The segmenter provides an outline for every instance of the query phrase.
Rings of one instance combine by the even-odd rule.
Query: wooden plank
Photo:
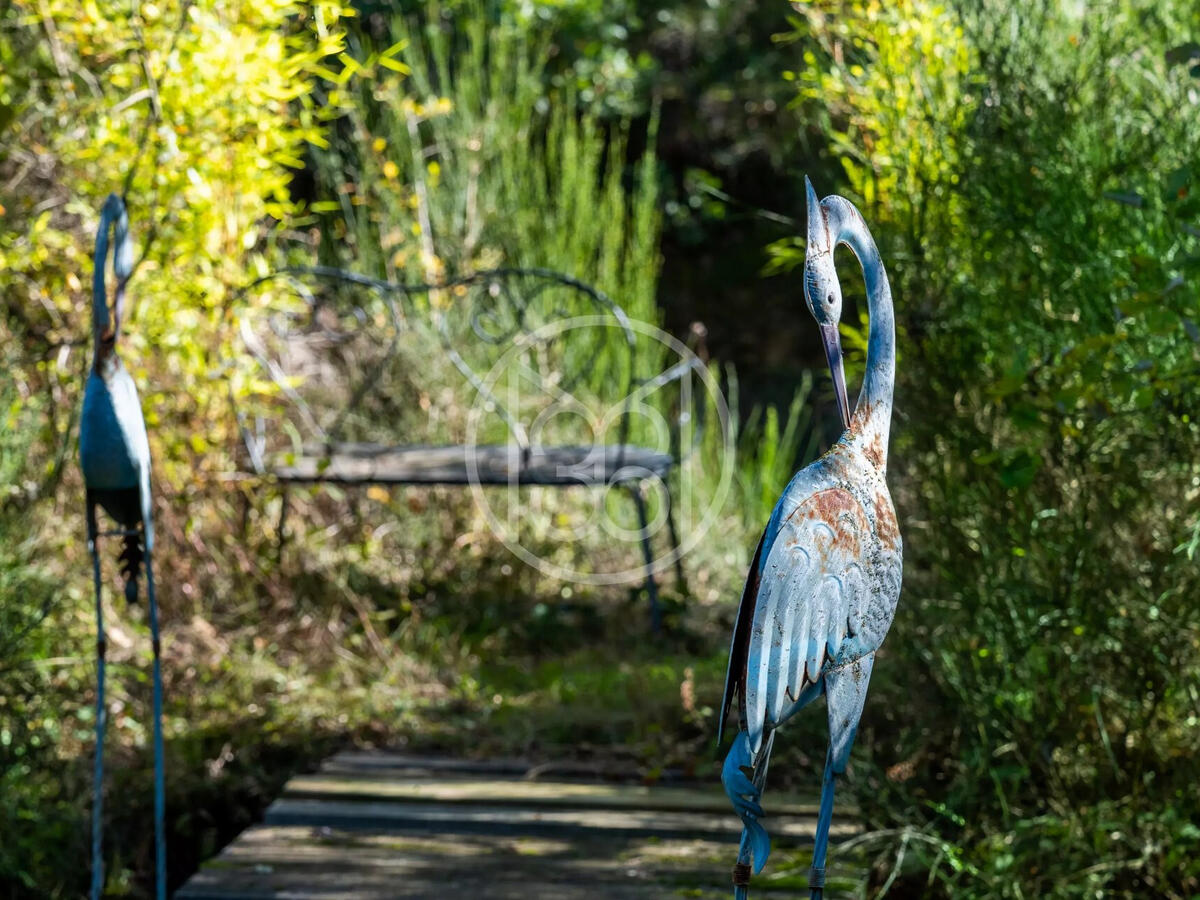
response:
[[[537,762],[518,758],[507,758],[479,760],[428,756],[382,751],[343,751],[324,762],[321,768],[326,772],[353,772],[386,770],[397,773],[407,773],[413,777],[427,777],[454,774],[488,776],[511,776],[528,780],[549,779],[558,781],[575,780],[634,783],[643,784],[642,773],[635,767],[577,760],[554,760]],[[677,770],[667,769],[657,773],[655,783],[663,785],[712,785],[719,776],[719,769],[715,763],[710,777],[687,776]]]
[[[486,836],[446,839],[401,839],[323,831],[315,835],[311,829],[259,827],[252,830],[176,895],[179,900],[226,900],[233,897],[340,897],[475,896],[492,898],[523,897],[616,897],[630,900],[668,895],[675,875],[664,867],[654,872],[613,842],[549,840],[512,840]],[[695,848],[682,848],[689,882],[703,876]],[[718,851],[716,845],[701,845],[705,856]]]
[[[699,840],[626,840],[509,839],[492,836],[473,836],[451,839],[388,836],[292,827],[255,826],[197,875],[176,895],[177,900],[258,900],[262,898],[318,898],[448,897],[471,896],[482,898],[611,898],[629,900],[683,896],[698,898],[728,898],[729,843]],[[767,872],[755,880],[755,894],[797,896],[798,876]],[[840,877],[831,881],[828,900],[847,898],[857,881]]]
[[[525,776],[537,768],[537,764],[527,760],[517,759],[477,759],[424,756],[382,751],[344,751],[336,754],[322,764],[322,771],[394,770],[400,772],[417,772],[424,776],[454,773],[486,776],[497,775]],[[582,777],[598,777],[599,773],[593,768],[581,766],[574,771]]]
[[[728,799],[717,783],[706,787],[669,787],[587,782],[535,781],[505,777],[444,778],[412,777],[410,772],[391,776],[370,772],[326,772],[295,777],[286,785],[285,796],[294,799],[353,801],[367,799],[453,804],[472,803],[524,806],[622,810],[629,809],[710,813],[733,816]],[[806,802],[793,796],[769,795],[765,801],[770,816],[816,816],[819,804],[816,797]]]
[[[664,812],[651,810],[570,809],[550,807],[529,808],[489,804],[449,804],[364,800],[355,802],[290,799],[286,796],[269,806],[264,821],[274,825],[302,825],[349,830],[385,830],[466,834],[484,833],[514,835],[593,834],[675,837],[712,837],[720,835],[736,839],[742,825],[733,814]],[[767,824],[775,839],[793,843],[811,842],[815,818],[772,817]],[[856,833],[858,827],[844,822],[833,826],[831,837]]]

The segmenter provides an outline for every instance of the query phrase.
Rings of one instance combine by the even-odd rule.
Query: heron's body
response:
[[[104,361],[104,372],[92,371],[86,383],[81,419],[80,456],[85,482],[92,490],[140,492],[148,488],[150,454],[147,434],[135,382],[115,355]],[[137,520],[121,522],[128,525],[138,524]],[[116,518],[120,517],[112,510],[108,510]]]
[[[806,285],[810,302],[829,306],[814,310],[825,331],[836,386],[844,396],[835,324],[840,312],[840,291],[831,280],[833,248],[839,240],[850,245],[865,269],[871,324],[866,378],[853,416],[839,395],[847,430],[827,454],[796,474],[774,508],[748,573],[732,641],[721,720],[736,703],[740,728],[723,768],[723,783],[745,826],[735,876],[736,897],[745,897],[751,869],[760,871],[769,850],[760,799],[776,729],[819,696],[825,695],[830,738],[810,883],[814,899],[823,896],[825,851],[832,810],[835,777],[845,771],[877,652],[891,626],[901,586],[902,543],[886,479],[894,368],[894,342],[890,290],[874,244],[852,205],[834,196],[817,205],[810,186],[810,230]]]
[[[752,748],[757,753],[768,730],[781,723],[805,690],[820,686],[825,675],[871,656],[882,643],[894,615],[901,577],[901,541],[883,471],[869,459],[864,435],[850,431],[829,452],[795,476],[776,505],[752,567],[739,616],[727,683],[727,705],[739,696]]]
[[[96,900],[103,891],[103,745],[106,721],[105,690],[105,644],[99,540],[104,535],[121,537],[120,569],[125,579],[125,598],[131,602],[137,598],[137,580],[144,567],[153,650],[154,712],[156,897],[166,900],[162,702],[159,634],[152,565],[154,537],[150,487],[150,447],[136,385],[116,353],[126,283],[132,272],[132,255],[124,203],[115,195],[110,195],[102,211],[94,259],[93,320],[94,354],[92,369],[86,382],[80,428],[80,460],[86,488],[86,510],[89,546],[93,557],[97,624],[97,676],[95,769],[94,776],[92,898]],[[105,280],[110,228],[117,234],[113,268],[117,276],[116,303],[108,308]],[[103,533],[98,526],[96,508],[101,507],[119,528]]]

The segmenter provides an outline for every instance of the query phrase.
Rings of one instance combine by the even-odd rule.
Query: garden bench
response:
[[[238,328],[243,379],[233,395],[249,474],[275,482],[283,489],[278,534],[284,536],[289,484],[506,486],[512,488],[618,488],[629,496],[636,512],[642,564],[637,571],[646,592],[655,631],[661,624],[654,555],[645,484],[656,484],[672,548],[666,558],[683,582],[669,480],[687,447],[697,442],[704,411],[688,409],[688,391],[674,389],[701,363],[694,356],[652,372],[663,354],[637,354],[637,329],[622,309],[605,294],[569,276],[543,269],[500,269],[473,273],[432,284],[405,285],[323,267],[284,269],[256,282],[251,288],[285,288],[260,305],[251,292]],[[466,439],[445,443],[412,443],[404,431],[427,396],[415,387],[413,350],[437,364],[464,380],[471,403]],[[673,391],[666,439],[659,428],[654,443],[633,441],[630,431],[648,392]],[[614,392],[619,410],[588,434],[569,424],[572,417],[589,424],[577,396]]]

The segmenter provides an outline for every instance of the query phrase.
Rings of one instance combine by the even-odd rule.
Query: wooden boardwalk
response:
[[[207,864],[176,894],[177,900],[297,900],[345,898],[470,898],[474,900],[610,898],[624,900],[678,897],[729,898],[729,877],[740,828],[718,784],[650,787],[607,780],[602,772],[576,765],[536,767],[509,761],[475,762],[368,753],[341,753],[325,763],[319,773],[295,777],[267,811],[264,822],[250,829]],[[779,849],[811,843],[816,804],[775,796],[768,802],[773,843]],[[804,871],[770,877],[772,866],[755,881],[754,894],[797,896],[804,883]],[[834,841],[856,831],[845,819],[832,830]],[[826,896],[833,900],[853,885],[832,882]]]

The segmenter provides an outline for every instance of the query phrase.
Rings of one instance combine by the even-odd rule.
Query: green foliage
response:
[[[775,406],[756,407],[743,419],[736,403],[739,393],[739,381],[731,367],[727,373],[728,394],[734,405],[730,412],[738,458],[738,494],[734,505],[742,513],[752,544],[757,542],[758,534],[765,526],[781,493],[795,473],[797,460],[806,461],[816,458],[818,435],[813,426],[809,404],[813,395],[812,375],[806,372],[796,390],[791,404],[782,422],[779,410]]]
[[[321,140],[320,118],[309,97],[320,61],[341,50],[337,2],[323,2],[301,8],[289,0],[260,3],[175,2],[139,5],[66,2],[6,5],[0,56],[12,62],[0,74],[0,96],[18,139],[0,151],[5,229],[0,234],[0,294],[21,338],[48,355],[41,377],[63,386],[78,385],[88,360],[80,348],[89,333],[90,248],[99,206],[109,191],[127,194],[139,267],[123,344],[128,360],[145,360],[151,423],[168,422],[177,427],[151,430],[169,443],[157,448],[158,471],[172,483],[214,459],[206,451],[229,437],[225,390],[210,377],[219,352],[230,289],[246,279],[247,269],[275,242],[276,226],[295,212],[287,188],[303,142]],[[168,389],[172,379],[186,383],[187,390]]]
[[[56,587],[39,567],[39,544],[29,533],[30,498],[28,491],[33,473],[28,454],[37,444],[37,420],[28,414],[30,405],[18,404],[11,385],[0,385],[0,407],[7,410],[0,429],[0,496],[0,602],[0,830],[8,837],[0,847],[0,883],[13,883],[31,891],[46,871],[57,865],[62,848],[77,843],[81,820],[70,796],[72,777],[55,752],[69,723],[47,702],[46,693],[63,678],[44,662],[54,655],[47,624],[60,600]]]
[[[140,384],[152,441],[164,552],[157,557],[171,574],[163,592],[168,645],[186,619],[180,598],[199,591],[195,567],[176,563],[184,534],[234,519],[227,490],[207,491],[200,479],[229,468],[221,449],[231,435],[226,386],[219,378],[231,292],[273,247],[280,225],[296,212],[288,190],[303,142],[320,139],[324,114],[307,101],[323,58],[340,51],[339,4],[189,2],[133,3],[51,1],[0,6],[0,334],[7,380],[0,384],[0,828],[0,891],[7,896],[79,896],[86,886],[94,626],[73,430],[89,360],[91,253],[99,205],[110,190],[127,194],[137,261],[120,352]],[[140,619],[120,606],[107,610],[113,629],[110,771],[129,770],[129,784],[112,777],[110,890],[136,893],[146,873],[150,837],[144,827],[150,789],[140,755],[147,736],[149,700],[141,664],[149,653]],[[185,718],[186,695],[172,690],[167,739],[172,746]],[[190,831],[173,815],[177,851]]]
[[[954,896],[1192,896],[1200,883],[1177,824],[1196,817],[1194,756],[1200,637],[1189,609],[1200,584],[1185,551],[1195,526],[1198,372],[1195,204],[1187,184],[1200,153],[1196,79],[1170,52],[1200,25],[1188,4],[1110,2],[1075,13],[1054,4],[865,4],[811,4],[797,34],[806,61],[796,78],[802,103],[824,118],[846,167],[848,187],[876,227],[894,280],[901,325],[901,407],[908,420],[896,434],[897,497],[906,536],[906,584],[888,657],[893,703],[918,691],[925,702],[875,719],[884,758],[919,759],[905,782],[869,778],[873,816],[923,829],[940,839],[908,842],[904,877],[926,880]],[[929,816],[899,815],[926,803]]]
[[[550,33],[492,21],[478,8],[450,21],[398,18],[386,39],[406,73],[375,84],[363,82],[350,119],[350,139],[317,156],[325,187],[341,215],[330,229],[329,253],[393,278],[399,274],[435,282],[443,275],[499,266],[539,266],[568,272],[616,297],[633,318],[653,322],[657,317],[654,301],[658,259],[659,220],[655,159],[651,150],[627,169],[628,125],[606,130],[597,117],[582,110],[574,93],[546,89],[541,78]],[[340,255],[342,221],[347,252]]]

